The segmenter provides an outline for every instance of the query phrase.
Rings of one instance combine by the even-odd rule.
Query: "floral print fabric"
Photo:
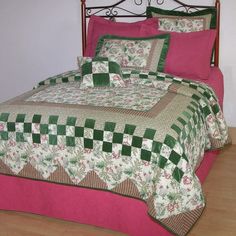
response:
[[[158,29],[163,31],[178,32],[192,32],[201,31],[206,29],[205,19],[203,18],[188,18],[180,17],[176,18],[172,17],[158,17],[159,21],[159,27]]]
[[[167,54],[169,43],[169,37],[171,37],[168,34],[164,35],[160,35],[148,38],[124,38],[115,36],[107,35],[102,37],[99,41],[96,52],[97,50],[96,56],[103,57],[107,57],[112,60],[120,64],[122,69],[130,69],[152,71],[163,71],[165,59]]]
[[[58,84],[54,86],[51,86],[37,93],[31,97],[27,99],[27,101],[69,104],[86,105],[106,107],[113,107],[127,109],[131,109],[141,111],[148,111],[166,94],[166,90],[160,90],[153,87],[149,87],[149,89],[144,85],[131,84],[127,87],[116,89],[118,88],[88,89],[80,89],[80,83],[76,82],[72,82],[68,84]],[[166,86],[166,82],[161,82],[159,86],[164,85]]]

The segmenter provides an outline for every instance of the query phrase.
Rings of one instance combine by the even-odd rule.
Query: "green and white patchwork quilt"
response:
[[[125,87],[104,87],[81,89],[80,75],[79,71],[71,71],[43,81],[32,91],[0,105],[0,173],[4,174],[105,190],[140,199],[146,202],[149,214],[174,233],[178,235],[185,235],[200,216],[205,206],[205,201],[199,180],[194,173],[202,159],[204,151],[223,147],[229,141],[228,130],[221,110],[213,90],[206,85],[174,77],[161,73],[147,73],[139,71],[123,72]]]

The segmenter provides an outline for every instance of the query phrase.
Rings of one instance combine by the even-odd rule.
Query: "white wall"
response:
[[[81,54],[80,0],[0,0],[0,101],[3,101],[30,89],[38,82],[52,75],[76,68],[76,56]],[[236,39],[236,28],[234,25],[236,22],[236,4],[235,0],[221,0],[222,8],[220,65],[225,77],[225,99],[224,108],[226,120],[230,126],[236,127],[236,108],[235,104],[236,98],[236,60],[235,62],[236,49],[235,45]],[[215,0],[184,0],[191,4],[213,4]],[[96,1],[96,3],[103,4],[114,2],[115,1],[104,0],[100,1]],[[88,0],[92,4],[95,0]]]
[[[76,56],[80,54],[81,48],[80,31],[81,33],[80,22],[80,0],[0,0],[0,101],[3,101],[30,89],[38,82],[48,77],[61,72],[76,68]]]
[[[222,6],[222,12],[221,16],[222,18],[221,27],[220,62],[220,66],[224,75],[225,87],[224,111],[227,122],[230,126],[236,127],[236,59],[235,61],[236,53],[236,0],[222,0],[221,8]]]

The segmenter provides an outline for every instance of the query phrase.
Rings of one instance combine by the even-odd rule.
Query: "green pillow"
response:
[[[154,7],[147,7],[146,13],[148,18],[154,17],[158,17],[159,21],[159,25],[158,30],[168,31],[181,32],[191,32],[211,29],[215,29],[216,27],[216,10],[214,7],[190,13],[173,10],[166,10]]]
[[[121,69],[120,65],[118,63],[107,58],[101,57],[96,57],[88,61],[85,60],[83,64],[81,66],[81,72],[82,80],[80,88],[85,89],[85,88],[102,87],[125,87],[125,83],[123,80]]]
[[[157,71],[163,71],[166,57],[168,51],[170,35],[168,34],[144,38],[133,38],[114,36],[110,35],[106,35],[100,38],[96,50],[96,56],[103,57],[107,57],[118,62],[121,66],[122,70],[125,69],[132,70]]]

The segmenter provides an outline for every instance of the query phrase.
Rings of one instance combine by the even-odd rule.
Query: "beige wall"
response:
[[[3,101],[30,89],[38,82],[52,75],[76,68],[76,56],[81,54],[81,44],[80,9],[80,0],[0,0],[0,69],[1,73],[0,80],[0,101]],[[236,39],[236,28],[234,24],[236,23],[236,0],[221,0],[222,6],[220,66],[225,76],[225,99],[224,108],[226,119],[229,125],[236,127],[236,60],[235,62],[236,49],[235,45]],[[191,4],[213,4],[214,0],[185,0]],[[112,3],[113,1],[105,0],[95,1],[100,4]],[[95,0],[86,0],[91,4]]]

